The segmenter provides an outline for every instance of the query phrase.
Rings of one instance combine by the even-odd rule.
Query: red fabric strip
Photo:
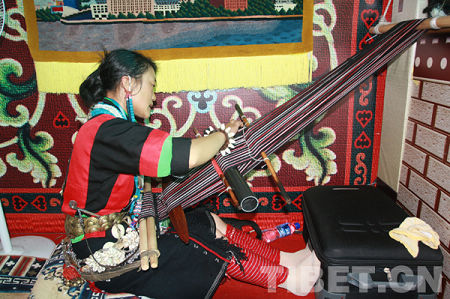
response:
[[[106,232],[104,231],[98,231],[96,232],[88,233],[84,235],[83,240],[85,239],[94,238],[102,238],[106,236]]]
[[[157,177],[158,169],[158,165],[161,154],[162,147],[169,134],[161,130],[153,129],[148,136],[146,140],[142,149],[139,168],[139,172],[144,175],[152,177]]]
[[[128,205],[129,201],[133,194],[134,186],[134,175],[120,174],[117,179],[111,192],[110,197],[106,205],[102,210],[98,212],[101,215],[105,215],[116,212],[121,210]]]

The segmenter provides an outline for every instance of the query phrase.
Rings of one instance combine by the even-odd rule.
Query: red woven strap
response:
[[[223,176],[223,173],[216,160],[214,159],[211,160],[213,167],[214,165],[214,168],[218,174],[220,178],[221,177]]]

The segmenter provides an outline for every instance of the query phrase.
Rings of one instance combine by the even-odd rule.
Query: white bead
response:
[[[435,17],[433,17],[430,21],[430,27],[433,29],[440,29],[440,28],[437,24],[436,22],[438,18],[437,16]]]
[[[379,26],[382,24],[378,23],[373,29],[375,30],[373,30],[375,34],[380,35],[381,33],[379,30]]]

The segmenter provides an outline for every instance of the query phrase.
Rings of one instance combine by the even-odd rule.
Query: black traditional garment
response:
[[[186,138],[173,138],[166,132],[128,121],[124,112],[120,113],[121,106],[114,104],[113,100],[105,99],[104,103],[98,105],[106,112],[92,118],[82,126],[77,135],[72,153],[67,179],[63,195],[64,199],[62,210],[65,214],[74,215],[76,211],[69,207],[69,201],[74,200],[79,207],[101,215],[122,211],[128,204],[135,191],[135,175],[142,175],[153,177],[163,177],[171,174],[178,175],[185,174],[188,170],[188,165],[191,140]],[[112,112],[106,111],[110,106]]]
[[[190,236],[190,240],[188,244],[183,243],[174,231],[170,231],[158,238],[158,247],[161,253],[158,262],[158,268],[145,271],[134,270],[107,281],[94,282],[97,287],[108,292],[114,293],[125,292],[159,299],[170,298],[211,298],[222,280],[232,256],[239,259],[245,258],[238,247],[231,245],[224,239],[215,239],[215,224],[208,211],[198,208],[193,211],[186,213]]]

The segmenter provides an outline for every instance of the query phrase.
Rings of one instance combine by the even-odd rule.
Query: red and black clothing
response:
[[[187,174],[191,140],[184,138],[173,138],[166,132],[148,127],[106,114],[102,114],[91,119],[81,127],[77,135],[73,150],[63,196],[64,200],[62,211],[70,215],[74,215],[75,211],[69,207],[68,203],[72,200],[76,201],[79,208],[85,209],[98,214],[103,215],[122,211],[129,203],[130,199],[134,193],[135,184],[133,179],[137,175],[143,175],[151,177],[163,177],[171,174],[178,175]]]
[[[191,141],[185,138],[172,138],[168,133],[131,122],[115,112],[108,114],[108,106],[104,113],[99,113],[82,126],[77,135],[72,154],[66,184],[64,190],[63,212],[72,216],[76,215],[75,210],[69,207],[69,201],[76,201],[78,207],[100,215],[104,215],[127,210],[131,199],[136,190],[135,180],[137,175],[160,177],[171,175],[182,175],[188,172],[188,165]],[[226,236],[237,246],[230,244],[226,239],[215,239],[215,224],[210,213],[203,209],[198,208],[186,214],[191,241],[186,246],[173,231],[160,236],[158,240],[158,247],[161,253],[158,263],[158,268],[145,271],[133,270],[107,281],[99,281],[95,283],[97,287],[108,292],[126,292],[154,298],[211,298],[226,272],[238,279],[265,286],[273,277],[278,283],[286,278],[287,272],[279,271],[277,266],[267,273],[259,275],[261,267],[277,265],[277,261],[267,261],[258,255],[252,253],[259,245],[236,238],[238,231]],[[111,241],[109,229],[106,233],[72,239],[72,248],[78,260],[83,260]],[[120,110],[114,103],[107,99],[100,105],[110,105]],[[249,243],[250,250],[246,249],[245,243]]]
[[[74,145],[63,195],[63,212],[73,216],[78,214],[68,205],[73,199],[79,208],[102,215],[128,210],[130,200],[136,191],[135,176],[140,175],[152,177],[161,177],[171,175],[183,175],[187,173],[191,141],[185,138],[174,138],[164,131],[150,128],[127,120],[123,110],[112,101],[106,100],[99,105],[106,108],[104,113],[99,113],[87,121],[78,132]],[[190,230],[191,241],[188,246],[179,240],[175,233],[167,233],[158,239],[158,247],[161,253],[158,268],[145,271],[133,270],[107,281],[99,281],[95,283],[97,287],[109,292],[126,292],[154,298],[180,298],[187,293],[192,298],[210,298],[224,276],[230,256],[228,250],[240,251],[231,247],[226,241],[215,239],[215,226],[208,211],[199,210],[186,215]],[[72,249],[78,260],[83,260],[111,240],[111,228],[106,233],[72,239]]]

